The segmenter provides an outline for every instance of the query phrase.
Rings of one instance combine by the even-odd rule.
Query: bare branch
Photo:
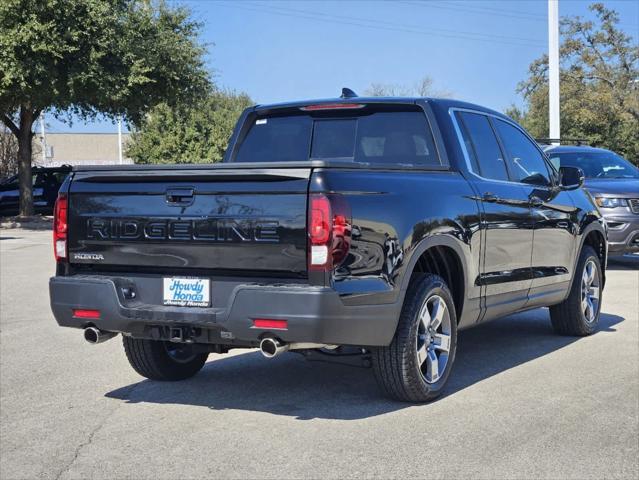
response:
[[[2,114],[2,120],[3,122],[12,133],[13,133],[17,138],[19,134],[19,130],[18,128],[10,117],[6,114]]]

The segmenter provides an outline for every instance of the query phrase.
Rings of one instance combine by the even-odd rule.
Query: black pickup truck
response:
[[[504,115],[476,105],[450,100],[415,98],[361,98],[347,92],[342,98],[261,106],[246,109],[239,120],[223,163],[199,166],[149,166],[76,168],[62,186],[56,208],[53,245],[58,269],[50,282],[51,307],[59,325],[83,329],[85,340],[95,344],[122,333],[125,352],[135,371],[154,380],[181,380],[198,373],[210,352],[224,353],[233,348],[258,348],[269,358],[288,350],[338,355],[355,350],[369,356],[381,388],[393,398],[419,403],[440,395],[454,364],[458,330],[526,309],[549,307],[552,325],[559,334],[588,335],[597,329],[607,256],[605,223],[590,196],[580,188],[584,174],[574,166],[556,170],[526,131]]]

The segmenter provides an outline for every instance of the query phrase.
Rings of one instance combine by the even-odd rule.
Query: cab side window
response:
[[[490,122],[487,116],[468,112],[458,112],[458,119],[461,119],[461,128],[464,139],[471,162],[473,170],[478,174],[485,178],[505,181],[509,180],[508,174],[501,150]],[[478,167],[480,171],[476,171]]]
[[[506,157],[512,180],[524,183],[536,185],[550,185],[549,171],[543,156],[530,139],[523,134],[519,129],[508,123],[497,119],[493,120],[496,129],[501,139],[506,151]]]

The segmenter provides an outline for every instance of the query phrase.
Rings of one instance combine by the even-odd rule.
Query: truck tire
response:
[[[382,390],[389,396],[400,401],[415,402],[425,402],[433,399],[440,395],[447,381],[455,359],[457,336],[457,321],[454,303],[448,287],[443,279],[436,275],[424,274],[413,280],[406,294],[395,335],[389,346],[376,348],[371,351],[375,376]]]
[[[129,363],[137,373],[149,379],[163,381],[175,381],[190,378],[200,371],[207,359],[209,353],[195,353],[191,345],[161,341],[139,339],[123,336],[123,345]]]
[[[580,336],[590,335],[596,331],[599,322],[602,293],[602,274],[600,261],[594,249],[588,245],[584,245],[579,257],[569,296],[561,303],[550,307],[550,316],[552,325],[555,331],[561,335]]]

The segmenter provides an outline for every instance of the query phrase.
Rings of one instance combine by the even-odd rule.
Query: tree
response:
[[[162,102],[172,105],[196,101],[209,89],[210,81],[203,59],[205,49],[198,41],[200,24],[191,20],[187,9],[169,7],[163,1],[139,0],[1,0],[0,8],[0,116],[7,127],[17,139],[20,186],[20,215],[29,215],[33,213],[32,200],[31,169],[33,124],[45,109],[57,117],[68,120],[73,116],[88,120],[101,114],[109,118],[123,117],[129,124],[138,125],[150,108]]]
[[[238,94],[228,91],[213,91],[208,97],[195,107],[191,106],[173,108],[163,102],[152,109],[141,124],[139,130],[133,133],[126,153],[137,163],[206,163],[217,162],[222,159],[235,123],[243,110],[253,103],[246,94]]]
[[[438,90],[434,88],[432,78],[425,75],[422,79],[413,85],[397,84],[372,83],[364,93],[366,95],[376,97],[380,96],[397,97],[415,96],[422,97],[438,97],[443,98],[452,96],[451,92],[444,90]]]
[[[596,14],[596,22],[584,21],[581,17],[563,18],[561,24],[560,70],[561,122],[562,137],[584,139],[593,144],[613,150],[636,162],[639,160],[639,48],[634,40],[618,28],[619,15],[598,2],[589,7]],[[524,109],[511,108],[506,112],[512,116],[519,116],[519,121],[536,137],[547,137],[549,129],[548,120],[548,57],[544,55],[529,66],[529,78],[519,84],[517,91],[522,94],[525,101]]]

